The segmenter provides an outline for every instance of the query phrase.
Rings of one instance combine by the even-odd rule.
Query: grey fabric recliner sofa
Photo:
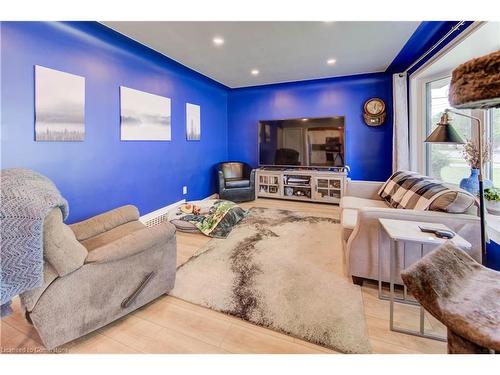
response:
[[[44,224],[44,286],[22,294],[20,298],[28,319],[32,322],[46,347],[51,349],[73,340],[99,328],[121,317],[170,291],[174,287],[176,267],[176,243],[175,228],[168,222],[149,228],[140,222],[137,207],[124,206],[69,226],[64,224],[60,208],[53,209],[46,218]]]

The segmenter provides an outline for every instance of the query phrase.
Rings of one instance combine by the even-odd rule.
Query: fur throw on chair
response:
[[[453,71],[449,94],[449,101],[451,105],[457,108],[486,108],[500,106],[500,50],[482,57],[473,59],[459,66]]]
[[[500,273],[487,268],[479,264],[467,254],[449,241],[403,271],[401,277],[409,290],[426,310],[448,327],[448,344],[449,352],[457,353],[486,352],[490,349],[500,352]],[[458,341],[464,341],[460,345]]]

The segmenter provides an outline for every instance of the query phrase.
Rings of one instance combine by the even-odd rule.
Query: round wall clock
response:
[[[370,126],[377,126],[382,125],[385,120],[386,114],[385,110],[386,108],[385,104],[383,100],[378,98],[371,98],[366,101],[364,105],[364,119],[366,124]]]

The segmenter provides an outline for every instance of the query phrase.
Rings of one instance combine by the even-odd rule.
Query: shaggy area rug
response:
[[[247,217],[238,224],[226,239],[212,239],[191,258],[178,268],[175,287],[170,294],[181,299],[238,317],[258,325],[345,353],[367,353],[371,351],[366,328],[360,287],[353,285],[342,274],[342,254],[338,221],[330,218],[315,217],[283,210],[252,208]]]

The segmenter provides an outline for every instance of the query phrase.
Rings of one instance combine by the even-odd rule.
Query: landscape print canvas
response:
[[[85,136],[85,78],[83,77],[64,72],[39,66],[35,66],[35,141],[83,141]]]
[[[151,141],[156,140],[167,141],[171,140],[171,100],[168,98],[121,86],[120,89],[121,111],[121,140],[130,141]]]
[[[187,140],[194,141],[199,141],[201,138],[201,122],[200,118],[201,110],[200,106],[195,104],[187,103],[186,106],[186,124]]]

